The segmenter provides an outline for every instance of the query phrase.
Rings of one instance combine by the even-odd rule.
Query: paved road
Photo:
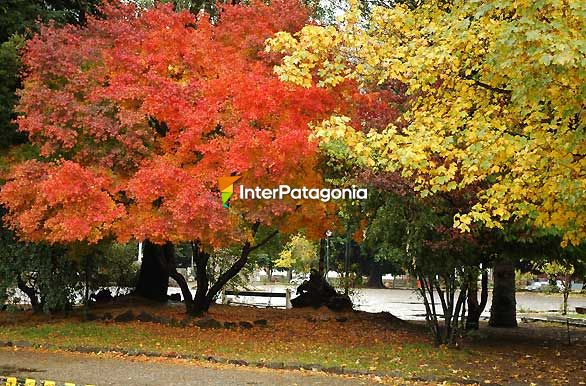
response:
[[[376,312],[387,311],[398,317],[408,320],[424,319],[425,309],[421,299],[415,291],[392,289],[361,289],[358,293],[356,301],[357,309],[369,312]],[[519,313],[539,311],[541,312],[554,311],[560,311],[563,301],[562,294],[555,294],[547,295],[542,293],[528,292],[516,292],[517,312]],[[586,296],[579,294],[571,294],[568,302],[569,310],[573,311],[575,306],[586,306]],[[492,293],[489,293],[489,298],[485,309],[482,316],[489,318],[490,314],[490,308],[492,301]]]
[[[74,353],[48,353],[29,350],[15,350],[4,348],[0,350],[0,374],[7,376],[29,377],[39,379],[46,379],[61,382],[73,382],[77,384],[92,384],[98,386],[114,385],[119,386],[155,386],[168,385],[199,386],[272,385],[296,385],[300,386],[319,385],[344,386],[378,385],[374,380],[363,378],[349,378],[319,374],[309,374],[296,371],[286,371],[225,366],[223,367],[201,364],[182,363],[178,364],[168,363],[137,362],[123,359],[109,359]]]
[[[425,316],[425,309],[421,299],[414,290],[396,289],[356,289],[350,294],[355,305],[355,309],[368,312],[380,312],[385,311],[405,320],[423,320]],[[517,292],[516,297],[518,314],[530,311],[560,311],[562,303],[562,294],[556,294],[546,295],[542,293],[530,292]],[[247,297],[240,297],[228,296],[230,302],[262,306],[285,307],[285,298]],[[251,285],[250,289],[267,292],[275,292],[284,293],[286,288],[290,288],[294,294],[295,286],[277,285]],[[569,296],[569,310],[573,311],[576,306],[586,307],[586,296],[574,293]],[[490,314],[490,307],[492,300],[492,294],[489,294],[489,300],[482,316],[488,318]],[[169,294],[182,292],[178,287],[169,287]],[[17,294],[21,298],[26,298],[25,294]],[[194,287],[195,283],[189,282],[190,287]]]
[[[357,289],[352,291],[352,298],[356,309],[368,312],[380,312],[385,311],[405,320],[423,320],[425,316],[425,308],[420,297],[414,290],[394,289]],[[517,313],[532,311],[560,311],[562,303],[562,294],[547,295],[533,292],[518,292],[516,296],[517,306]],[[229,301],[241,303],[261,305],[269,305],[279,307],[285,307],[285,298],[237,297],[229,296]],[[269,292],[285,292],[285,288],[291,288],[294,292],[294,286],[274,285],[255,285],[253,289]],[[573,311],[575,306],[586,306],[586,296],[578,294],[571,294],[569,298],[569,309]],[[492,300],[492,296],[490,292],[488,302],[482,316],[489,318],[490,313],[490,307]],[[179,288],[169,287],[169,293],[180,293]]]

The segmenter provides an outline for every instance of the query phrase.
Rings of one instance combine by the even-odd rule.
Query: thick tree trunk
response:
[[[167,258],[165,255],[165,246],[155,244],[146,239],[143,243],[143,258],[135,293],[139,296],[152,300],[162,302],[167,301],[168,284],[170,275],[168,267]]]
[[[173,244],[169,242],[163,245],[157,245],[147,240],[143,244],[143,261],[136,290],[137,295],[156,301],[165,302],[168,300],[168,286],[169,278],[174,279],[180,288],[188,313],[192,310],[193,304],[193,298],[186,279],[177,271],[176,266],[175,252]]]
[[[17,277],[17,286],[22,292],[26,294],[30,301],[32,309],[34,313],[41,313],[43,310],[43,306],[38,297],[34,288],[27,286],[20,276],[19,274]]]
[[[483,271],[481,281],[481,299],[479,304],[478,299],[478,291],[477,278],[475,277],[470,280],[468,287],[468,294],[467,299],[468,311],[465,328],[467,330],[479,330],[479,319],[486,306],[488,298],[488,275],[486,271]]]
[[[200,249],[198,244],[194,243],[192,246],[193,250],[194,262],[196,269],[196,280],[197,286],[192,308],[188,312],[192,315],[196,316],[201,314],[208,310],[210,305],[207,300],[207,294],[209,286],[209,280],[207,270],[207,265],[210,255],[204,252]]]
[[[371,266],[370,271],[366,285],[367,288],[385,288],[385,287],[382,280],[383,273],[380,265],[373,263]]]
[[[514,265],[512,261],[508,259],[504,259],[496,262],[494,268],[494,272],[493,276],[494,280],[493,297],[489,325],[493,327],[517,327],[516,312],[515,285],[515,274]]]

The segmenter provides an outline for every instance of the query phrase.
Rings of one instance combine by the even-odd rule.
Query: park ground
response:
[[[127,303],[93,309],[91,318],[111,314],[113,318],[131,309],[136,316],[142,312],[155,317],[156,322],[98,320],[86,321],[81,312],[51,317],[21,312],[0,314],[0,341],[14,345],[0,350],[0,369],[18,371],[8,353],[27,352],[31,355],[63,355],[52,360],[72,365],[67,355],[83,355],[62,352],[69,350],[92,352],[83,354],[87,361],[114,360],[156,366],[163,364],[186,366],[224,366],[230,374],[239,369],[236,365],[244,365],[247,371],[259,371],[259,384],[270,384],[271,371],[286,377],[278,384],[345,384],[351,380],[357,384],[385,383],[390,384],[438,384],[577,385],[586,384],[586,328],[569,326],[569,345],[567,327],[553,324],[523,323],[516,329],[494,329],[483,325],[479,331],[463,338],[457,348],[434,347],[422,322],[405,322],[387,313],[372,313],[360,312],[334,313],[326,309],[277,309],[219,305],[212,307],[205,319],[187,319],[180,304],[163,307]],[[77,382],[85,382],[83,371],[91,378],[96,365],[80,366]],[[259,367],[307,368],[303,372],[268,369]],[[148,370],[136,368],[137,374],[148,374]],[[352,374],[351,379],[334,374]],[[322,383],[324,376],[332,381]],[[130,386],[124,383],[104,383]]]

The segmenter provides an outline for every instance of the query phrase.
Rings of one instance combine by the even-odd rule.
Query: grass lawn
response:
[[[526,326],[506,333],[484,328],[472,338],[463,339],[460,349],[433,347],[423,325],[405,323],[387,314],[345,313],[346,322],[336,321],[336,314],[326,310],[292,310],[258,309],[247,307],[214,306],[208,316],[222,322],[252,321],[263,318],[267,320],[267,326],[248,329],[203,329],[194,326],[175,327],[154,323],[131,322],[121,323],[96,321],[83,323],[78,315],[52,318],[25,313],[15,314],[0,313],[0,340],[22,341],[71,347],[87,346],[184,354],[208,355],[229,359],[243,359],[250,362],[283,362],[287,364],[315,364],[325,367],[340,367],[349,369],[392,372],[407,378],[416,377],[438,377],[455,381],[469,379],[506,384],[511,382],[579,385],[579,373],[586,374],[586,329],[572,331],[575,342],[571,347],[564,346],[563,331],[551,326]],[[177,319],[184,318],[183,309],[176,307],[152,308],[136,307],[135,312],[145,310],[151,313]],[[108,311],[115,315],[124,312],[128,307],[120,309],[96,310],[96,314]]]
[[[569,318],[586,319],[586,314],[581,314],[568,312],[568,314],[566,316]],[[560,314],[560,316],[561,316],[563,317],[564,316]]]

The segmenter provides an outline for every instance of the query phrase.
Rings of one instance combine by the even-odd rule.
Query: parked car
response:
[[[537,281],[532,283],[525,287],[525,290],[530,291],[545,291],[547,287],[551,284],[547,281]],[[563,285],[561,281],[557,279],[556,284],[558,290],[562,291],[563,289]]]
[[[526,286],[525,289],[528,291],[543,291],[548,286],[549,282],[547,281],[536,281]]]

